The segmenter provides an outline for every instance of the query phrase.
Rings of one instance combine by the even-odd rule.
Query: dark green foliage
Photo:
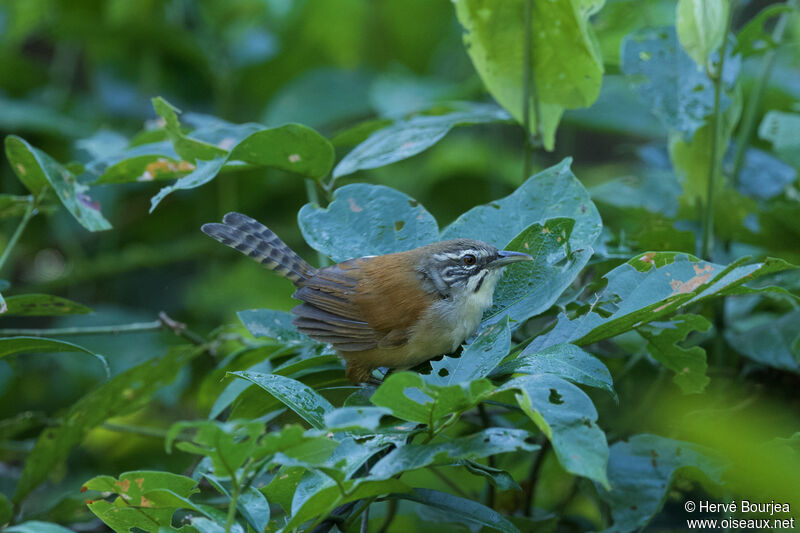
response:
[[[800,165],[800,92],[795,81],[800,54],[797,3],[733,2],[726,0],[386,0],[71,2],[13,0],[0,5],[0,115],[7,161],[0,172],[0,527],[10,533],[81,531],[219,533],[281,532],[604,531],[682,531],[690,518],[754,518],[740,509],[726,514],[691,512],[685,502],[781,502],[800,509],[800,380]],[[473,238],[534,258],[507,267],[477,331],[457,349],[411,369],[393,369],[378,383],[351,385],[333,348],[298,332],[292,323],[292,284],[201,235],[200,224],[218,220],[230,210],[262,220],[314,267],[362,256],[401,252],[444,239]]]

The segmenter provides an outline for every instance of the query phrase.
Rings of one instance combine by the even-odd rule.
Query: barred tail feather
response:
[[[276,272],[290,280],[296,284],[315,275],[316,269],[310,265],[279,239],[277,235],[262,224],[251,218],[239,213],[232,212],[225,215],[222,223],[209,223],[202,226],[201,230],[208,235],[218,241],[245,254],[259,262],[267,268]]]

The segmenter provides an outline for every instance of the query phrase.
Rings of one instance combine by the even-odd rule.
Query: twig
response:
[[[734,186],[739,185],[739,175],[744,162],[746,151],[753,133],[760,103],[767,84],[777,56],[777,48],[781,42],[792,12],[783,12],[777,21],[772,33],[772,38],[776,46],[764,54],[760,65],[760,69],[756,84],[749,98],[746,99],[746,105],[743,115],[739,133],[737,137],[737,144],[731,177]],[[785,5],[796,10],[797,6],[797,0],[786,0]]]
[[[204,338],[188,329],[185,324],[176,321],[171,318],[163,311],[161,311],[158,316],[161,324],[165,327],[171,330],[178,336],[185,338],[194,344],[199,345],[205,345],[207,342]]]
[[[0,257],[0,271],[1,271],[6,262],[31,218],[36,215],[36,201],[32,196],[26,210],[20,222],[12,236],[9,240],[7,245]]]
[[[486,505],[490,508],[494,508],[496,493],[495,486],[491,483],[487,481],[487,490]],[[484,430],[490,428],[490,419],[483,403],[478,405],[478,409]],[[488,457],[488,463],[489,467],[494,468],[496,467],[496,462],[494,456],[490,455]]]
[[[731,0],[724,33],[723,41],[719,51],[719,64],[716,72],[712,72],[711,76],[714,83],[714,106],[712,128],[712,140],[707,188],[707,197],[702,219],[702,237],[701,254],[704,259],[710,260],[713,243],[714,203],[717,179],[720,173],[720,150],[724,151],[722,135],[722,120],[721,99],[722,87],[724,83],[723,75],[728,42],[735,2]]]
[[[396,515],[397,510],[398,506],[398,500],[394,499],[388,502],[387,512],[383,523],[377,533],[386,533],[393,520]]]
[[[543,459],[549,450],[551,445],[549,440],[545,439],[538,453],[534,459],[531,468],[528,478],[528,484],[526,488],[524,515],[528,517],[532,516],[533,505],[534,501],[535,493],[540,471],[543,463]]]
[[[18,335],[39,337],[44,336],[94,335],[105,334],[112,334],[135,333],[149,331],[159,330],[164,326],[160,320],[155,321],[105,326],[73,327],[41,329],[30,329],[20,328],[0,329],[0,336],[18,336]]]

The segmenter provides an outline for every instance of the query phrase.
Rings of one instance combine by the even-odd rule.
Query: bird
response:
[[[372,375],[377,368],[407,369],[440,355],[453,352],[477,330],[484,311],[492,305],[493,293],[505,266],[516,262],[533,260],[531,256],[520,252],[500,250],[486,242],[463,238],[438,242],[402,252],[354,258],[330,266],[315,268],[304,260],[263,224],[243,214],[231,212],[223,216],[223,223],[207,223],[200,228],[205,234],[253,259],[292,282],[297,287],[292,297],[302,302],[291,310],[297,330],[320,342],[329,343],[345,361],[347,378],[355,384],[380,381]]]

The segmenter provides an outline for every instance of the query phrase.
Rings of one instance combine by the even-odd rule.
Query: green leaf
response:
[[[496,369],[491,376],[498,376],[515,373],[520,373],[536,375],[541,374],[552,374],[577,384],[581,384],[605,390],[616,399],[617,395],[613,387],[613,380],[607,368],[600,360],[576,346],[571,344],[560,344],[552,346],[540,351],[534,351],[530,347],[526,347],[519,356]]]
[[[60,297],[42,294],[26,294],[22,295],[17,295],[6,298],[7,310],[0,313],[6,316],[56,316],[92,313],[91,309],[78,303]]]
[[[466,468],[472,474],[486,478],[492,485],[502,491],[509,490],[522,491],[519,485],[507,471],[497,468],[491,467],[474,461],[466,460],[457,462],[462,466]]]
[[[362,429],[373,431],[378,428],[380,424],[380,420],[384,415],[391,414],[391,410],[383,407],[365,406],[346,406],[337,408],[325,414],[325,423],[327,428],[332,429]]]
[[[190,429],[197,430],[192,437],[177,443],[176,447],[182,451],[206,456],[211,459],[215,474],[220,477],[233,477],[246,460],[254,455],[258,445],[258,438],[266,431],[262,421],[240,421],[220,422],[204,420],[196,421],[178,422],[171,427],[165,442],[166,449],[170,451],[173,442],[179,434]]]
[[[528,253],[533,257],[533,261],[514,264],[507,267],[495,290],[492,307],[485,312],[483,318],[485,327],[507,315],[514,322],[514,326],[521,325],[524,321],[549,309],[563,292],[575,279],[592,256],[593,250],[585,243],[583,248],[573,249],[571,236],[575,221],[571,219],[555,218],[546,221],[542,224],[536,223],[527,228],[503,248],[507,250]]]
[[[451,416],[470,409],[492,393],[494,387],[489,381],[484,379],[447,386],[438,386],[425,383],[419,374],[408,372],[391,373],[370,399],[374,405],[390,408],[393,415],[404,420],[428,424],[431,430],[438,420],[445,416]]]
[[[174,513],[179,509],[201,510],[187,499],[193,494],[199,492],[196,481],[191,478],[166,472],[150,471],[136,471],[121,474],[118,480],[109,476],[98,476],[84,483],[84,489],[114,494],[119,496],[112,501],[100,499],[88,503],[89,509],[99,518],[115,531],[126,532],[134,528],[156,533],[163,527],[169,527]]]
[[[299,332],[292,323],[294,316],[289,313],[270,309],[253,309],[251,310],[244,310],[237,313],[239,319],[251,335],[257,338],[264,337],[275,339],[285,344],[296,344],[300,343],[307,344],[320,344],[306,335]]]
[[[379,255],[409,250],[438,240],[438,229],[436,221],[428,211],[412,198],[396,190],[384,186],[364,184],[350,184],[337,189],[334,194],[334,201],[325,209],[309,204],[304,205],[297,217],[303,236],[311,247],[338,262],[352,258],[370,255]]]
[[[770,19],[786,13],[791,13],[795,7],[785,4],[774,4],[764,7],[754,18],[750,19],[742,29],[738,32],[735,53],[740,54],[745,58],[771,50],[778,46],[772,35],[772,32],[765,29],[766,22]]]
[[[270,517],[270,510],[268,502],[264,495],[253,487],[249,487],[242,493],[241,493],[237,502],[237,508],[242,515],[253,528],[258,532],[262,532],[266,530]]]
[[[6,524],[10,522],[13,516],[13,511],[11,503],[8,499],[4,494],[0,493],[0,524]]]
[[[653,112],[668,129],[678,132],[686,139],[691,139],[697,129],[706,123],[706,118],[712,114],[714,106],[714,88],[704,69],[698,69],[697,63],[680,47],[674,27],[664,28],[646,28],[633,32],[624,39],[621,52],[622,69],[636,89],[641,99],[650,105]],[[740,64],[738,56],[726,57],[723,74],[723,82],[726,87],[732,87],[738,75]],[[720,110],[726,110],[732,99],[723,93],[720,105]]]
[[[695,394],[703,392],[710,380],[706,375],[707,364],[705,350],[698,346],[683,348],[677,344],[685,339],[691,331],[706,331],[711,327],[711,323],[701,315],[686,314],[673,317],[670,322],[664,323],[654,322],[636,329],[648,341],[647,350],[653,357],[675,373],[673,380],[681,389],[684,394]]]
[[[800,169],[800,113],[791,113],[772,110],[766,113],[759,127],[758,133],[760,138],[768,141],[773,144],[773,149],[784,159],[795,167]]]
[[[544,145],[549,150],[553,149],[555,131],[564,108],[588,107],[595,101],[599,93],[603,74],[603,64],[592,28],[588,21],[589,12],[579,0],[555,0],[547,3],[533,2],[530,24],[532,68],[535,73],[535,93],[538,98],[542,116],[538,118],[532,90],[528,107],[532,127],[540,121]],[[525,0],[508,0],[501,2],[486,0],[455,0],[455,7],[458,20],[465,29],[464,42],[473,64],[490,93],[520,123],[524,123],[523,110],[524,90]]]
[[[519,533],[517,527],[499,513],[475,501],[459,497],[446,493],[434,490],[418,488],[407,494],[399,494],[392,497],[394,499],[401,499],[419,503],[445,512],[462,523],[475,524],[506,533]]]
[[[107,376],[111,376],[107,361],[104,357],[78,345],[61,340],[38,337],[17,336],[19,337],[12,337],[0,338],[0,359],[6,356],[33,352],[43,353],[66,352],[80,352],[88,354],[96,358],[102,364]]]
[[[189,174],[179,179],[169,186],[162,188],[156,195],[151,198],[151,206],[149,211],[151,214],[161,201],[168,195],[177,190],[182,190],[195,188],[203,185],[215,178],[227,161],[227,157],[216,157],[212,160],[208,161],[202,160],[198,160],[196,169]]]
[[[276,128],[262,129],[249,135],[237,144],[231,151],[229,157],[230,161],[241,161],[254,165],[278,169],[319,180],[327,176],[334,162],[334,150],[332,144],[313,129],[299,124],[287,124]]]
[[[253,372],[243,371],[239,372],[230,372],[229,374],[252,382],[271,394],[314,427],[318,429],[326,429],[324,415],[333,410],[333,406],[323,397],[311,388],[300,382],[283,376]]]
[[[623,533],[644,528],[660,510],[667,497],[668,490],[675,473],[685,468],[699,469],[715,483],[720,484],[722,473],[725,467],[719,460],[710,455],[709,451],[690,443],[673,440],[654,435],[643,434],[631,437],[628,442],[618,442],[610,448],[608,472],[612,490],[597,486],[600,497],[610,506],[615,525],[601,533]]]
[[[617,335],[669,315],[682,308],[709,298],[739,293],[743,283],[774,272],[794,268],[783,260],[769,259],[762,263],[744,265],[745,258],[727,266],[701,261],[691,256],[670,252],[649,252],[634,258],[604,275],[607,285],[593,297],[591,309],[570,320],[562,313],[551,330],[533,340],[527,349],[535,352],[560,343],[574,343],[582,346]]]
[[[586,190],[570,169],[572,158],[566,158],[559,163],[532,176],[509,196],[493,202],[470,209],[442,231],[442,239],[451,239],[463,237],[486,241],[498,247],[502,247],[534,223],[544,224],[548,219],[563,217],[575,219],[575,225],[570,235],[570,244],[573,249],[584,248],[592,244],[601,233],[602,223],[598,212]]]
[[[178,155],[184,160],[193,164],[197,160],[211,160],[226,156],[229,151],[205,142],[189,138],[183,132],[180,125],[178,117],[180,110],[170,104],[161,97],[152,98],[152,103],[155,111],[165,122],[165,129]]]
[[[31,520],[3,529],[4,533],[72,533],[72,531],[60,525],[54,523]]]
[[[509,326],[509,319],[506,314],[503,319],[482,329],[472,342],[465,345],[459,358],[445,356],[440,361],[431,361],[432,372],[425,378],[428,383],[435,385],[449,385],[486,377],[509,352],[511,344],[511,332]]]
[[[549,439],[560,463],[568,472],[589,478],[607,487],[606,469],[609,453],[605,434],[596,424],[597,412],[591,400],[581,389],[555,375],[549,374],[516,377],[500,387],[498,391],[515,389],[519,391],[517,398],[519,405]]]
[[[41,433],[26,461],[14,495],[14,501],[19,503],[37,486],[66,458],[72,447],[80,443],[89,431],[109,418],[133,412],[146,403],[155,392],[175,379],[179,370],[191,360],[202,352],[201,348],[190,346],[178,346],[170,350],[164,357],[149,360],[118,375],[73,404],[64,416],[62,425],[48,428]]]
[[[334,179],[360,170],[381,167],[414,156],[435,144],[449,132],[453,127],[467,125],[507,121],[511,118],[505,111],[494,105],[471,103],[462,103],[451,112],[438,115],[418,115],[408,119],[397,121],[374,132],[345,156],[337,165],[333,173]]]
[[[530,443],[533,439],[530,433],[521,429],[498,428],[489,428],[472,435],[456,438],[445,442],[424,444],[409,444],[395,449],[378,461],[370,470],[368,479],[388,479],[405,472],[433,465],[451,465],[463,460],[472,460],[520,450],[530,452],[537,450],[540,446]]]
[[[0,219],[22,217],[27,210],[29,205],[33,200],[33,196],[22,196],[7,194],[0,194]]]
[[[800,374],[800,322],[800,309],[795,309],[780,316],[764,313],[744,317],[728,325],[724,332],[725,339],[733,349],[754,361],[775,368]]]
[[[705,67],[712,53],[722,44],[730,6],[727,0],[679,0],[677,7],[676,24],[677,34],[681,44],[685,50],[701,68]]]
[[[98,231],[110,229],[112,225],[101,215],[100,206],[86,193],[88,187],[79,183],[75,176],[46,153],[34,147],[20,137],[11,135],[5,138],[6,155],[16,175],[34,196],[40,196],[47,187],[51,187],[55,191],[61,202],[79,223],[90,231]]]

